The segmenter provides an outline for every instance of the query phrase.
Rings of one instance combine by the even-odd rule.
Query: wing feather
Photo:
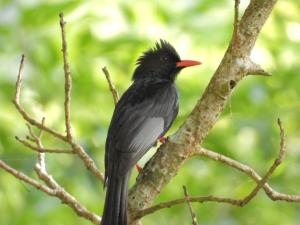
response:
[[[178,98],[176,88],[169,82],[162,82],[160,83],[148,84],[143,87],[134,83],[121,98],[115,110],[110,126],[106,143],[106,163],[106,168],[109,161],[119,161],[120,165],[120,170],[126,171],[138,161],[169,128],[176,116],[178,111]]]

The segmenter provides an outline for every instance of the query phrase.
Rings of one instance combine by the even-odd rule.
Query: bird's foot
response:
[[[137,164],[135,166],[139,174],[140,173],[142,172],[142,167]]]
[[[159,142],[162,144],[166,143],[168,139],[168,137],[162,136],[163,137],[159,138]]]

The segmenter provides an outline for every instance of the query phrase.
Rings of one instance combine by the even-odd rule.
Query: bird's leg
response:
[[[168,137],[163,136],[158,139],[161,144],[164,144],[168,139]]]
[[[140,172],[141,174],[142,168],[140,165],[136,164],[135,166],[139,174]]]

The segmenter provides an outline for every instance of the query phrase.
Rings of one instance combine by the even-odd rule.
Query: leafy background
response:
[[[166,39],[174,45],[182,57],[203,61],[203,66],[184,70],[176,80],[181,96],[181,105],[179,115],[170,133],[174,132],[189,114],[219,63],[229,42],[232,30],[233,2],[228,0],[210,1],[206,0],[194,1],[143,1],[125,0],[111,1],[107,0],[75,1],[1,0],[0,8],[0,158],[6,162],[31,176],[36,177],[33,171],[36,155],[15,141],[14,135],[25,137],[27,131],[24,122],[11,103],[21,53],[26,54],[26,59],[21,101],[24,106],[35,118],[40,119],[45,115],[47,125],[63,132],[63,78],[60,31],[58,21],[58,13],[64,11],[68,22],[67,31],[73,80],[72,101],[72,124],[76,139],[81,143],[103,171],[103,154],[106,134],[114,105],[100,67],[107,66],[120,93],[124,92],[129,85],[136,58],[160,38]],[[263,175],[279,150],[279,135],[276,119],[281,118],[287,133],[288,153],[286,160],[271,178],[270,183],[276,190],[288,193],[300,194],[300,86],[299,65],[300,37],[300,1],[285,0],[279,1],[263,29],[251,57],[274,75],[270,78],[251,76],[244,79],[236,89],[226,109],[204,143],[205,147],[213,149],[250,165]],[[58,201],[17,180],[0,169],[0,225],[62,225],[91,224],[77,216],[69,208]],[[191,195],[214,195],[234,197],[238,198],[246,195],[255,184],[244,175],[213,161],[198,157],[190,160],[185,164],[178,174],[162,192],[156,201],[169,200],[183,196],[182,185],[187,185]],[[242,208],[217,203],[193,204],[201,225],[234,225],[239,224],[248,225],[257,224],[272,225],[276,224],[287,225],[300,224],[300,205],[295,203],[273,202],[262,191],[250,204]],[[91,210],[101,215],[103,204],[104,192],[101,186],[76,157],[67,155],[47,155],[48,169],[61,184]],[[191,224],[191,219],[186,204],[162,210],[143,219],[144,225],[161,224]],[[62,143],[45,135],[44,141],[47,146],[63,147]],[[243,0],[240,7],[244,10],[249,1]],[[141,164],[146,162],[149,155],[142,160]],[[136,176],[135,171],[132,178],[132,184]]]

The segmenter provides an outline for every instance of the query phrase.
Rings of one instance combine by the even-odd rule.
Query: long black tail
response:
[[[128,172],[124,175],[121,176],[113,170],[108,179],[107,189],[104,209],[101,222],[101,225],[127,225],[127,210],[128,180],[130,176],[130,171]]]

